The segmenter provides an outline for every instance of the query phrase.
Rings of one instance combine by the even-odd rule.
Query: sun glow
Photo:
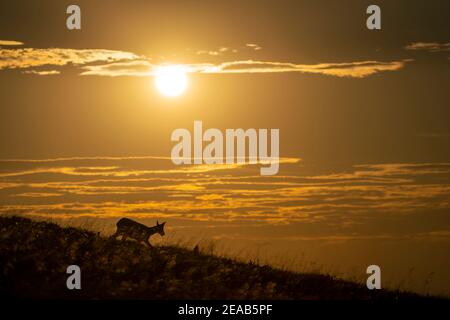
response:
[[[187,71],[185,67],[180,65],[171,65],[169,66],[164,66],[160,67],[156,70],[154,75],[155,79],[155,83],[156,87],[160,93],[166,96],[171,97],[175,97],[181,95],[185,90],[187,86],[188,82],[187,75],[186,76]]]

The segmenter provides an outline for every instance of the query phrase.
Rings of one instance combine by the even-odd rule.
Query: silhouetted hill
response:
[[[382,290],[370,290],[359,284],[336,279],[330,276],[318,274],[304,274],[284,271],[267,266],[262,266],[200,253],[196,251],[174,246],[162,246],[151,249],[134,241],[121,241],[109,239],[89,231],[76,228],[63,228],[53,223],[39,222],[17,217],[0,217],[0,295],[4,297],[27,298],[45,298],[68,299],[74,298],[103,299],[289,299],[393,299],[423,299],[419,295]],[[73,264],[80,265],[82,277],[82,290],[67,290],[66,285],[66,267]]]

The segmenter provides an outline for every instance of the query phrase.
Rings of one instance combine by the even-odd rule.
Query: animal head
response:
[[[158,230],[157,232],[162,236],[166,235],[165,234],[164,230],[164,226],[166,222],[164,222],[160,224],[159,223],[157,219],[157,230]]]

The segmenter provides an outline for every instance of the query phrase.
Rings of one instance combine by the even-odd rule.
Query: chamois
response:
[[[166,235],[165,234],[164,229],[165,222],[159,224],[158,220],[155,227],[148,227],[142,224],[127,218],[122,218],[116,223],[117,228],[116,232],[112,236],[115,240],[118,236],[122,236],[122,240],[126,240],[128,237],[136,240],[139,242],[143,242],[150,247],[152,247],[151,243],[149,238],[154,234],[158,233],[162,236]]]

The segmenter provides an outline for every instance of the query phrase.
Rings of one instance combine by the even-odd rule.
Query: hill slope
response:
[[[134,241],[119,241],[106,238],[89,231],[73,228],[63,228],[53,223],[39,222],[17,217],[0,217],[0,296],[13,298],[103,299],[295,299],[421,299],[419,295],[381,290],[369,290],[362,285],[318,274],[300,274],[204,254],[183,248],[171,246],[164,246],[151,249]],[[82,290],[70,290],[66,289],[67,266],[75,264],[81,267]]]

